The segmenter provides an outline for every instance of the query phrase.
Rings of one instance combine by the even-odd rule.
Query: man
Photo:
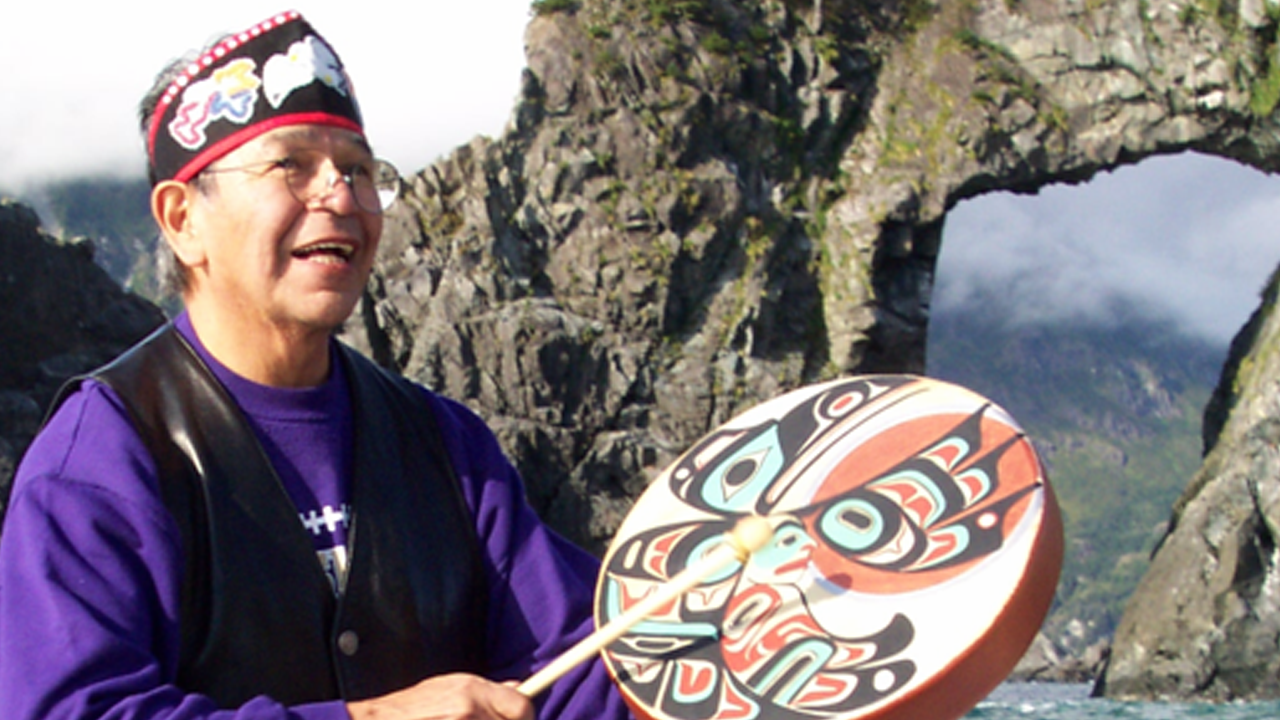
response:
[[[484,424],[463,407],[382,371],[332,338],[359,299],[377,249],[384,206],[397,190],[395,173],[371,154],[349,82],[335,53],[300,16],[289,12],[227,39],[165,76],[142,106],[153,186],[152,212],[177,263],[185,310],[175,321],[108,366],[68,387],[20,466],[0,542],[0,712],[6,719],[98,718],[362,718],[623,718],[627,713],[598,660],[573,671],[533,703],[511,686],[589,632],[596,562],[542,526],[523,499],[521,484]]]

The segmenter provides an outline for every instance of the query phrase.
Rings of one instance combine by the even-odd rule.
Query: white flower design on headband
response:
[[[349,94],[347,78],[336,56],[330,48],[316,36],[310,35],[291,45],[287,53],[275,55],[268,60],[263,70],[264,91],[273,108],[279,108],[293,91],[319,80],[344,96]]]

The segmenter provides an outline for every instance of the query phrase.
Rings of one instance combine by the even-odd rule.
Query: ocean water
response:
[[[965,716],[965,720],[1091,720],[1114,719],[1149,720],[1178,720],[1193,718],[1217,720],[1280,720],[1280,701],[1212,704],[1206,703],[1122,702],[1089,697],[1090,685],[1022,683],[1007,683],[1000,686],[985,700]]]

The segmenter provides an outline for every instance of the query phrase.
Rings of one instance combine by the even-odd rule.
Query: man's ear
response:
[[[193,185],[171,180],[158,183],[153,189],[151,195],[151,208],[153,216],[160,230],[179,261],[188,268],[202,264],[204,257],[204,251],[200,236],[195,230],[193,213],[195,196],[199,191]]]

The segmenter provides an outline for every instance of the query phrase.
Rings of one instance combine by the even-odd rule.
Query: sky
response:
[[[135,120],[136,104],[164,64],[226,32],[240,30],[284,9],[298,9],[334,45],[352,76],[374,148],[407,174],[422,168],[478,135],[498,136],[510,118],[524,65],[523,34],[530,16],[529,0],[401,1],[282,0],[281,5],[245,0],[187,3],[133,0],[124,11],[119,3],[78,3],[71,23],[64,3],[20,2],[7,7],[0,51],[0,117],[0,190],[16,194],[44,180],[96,174],[141,177],[145,163]],[[1019,321],[1114,318],[1118,310],[1176,321],[1186,332],[1225,344],[1258,304],[1260,288],[1280,260],[1280,181],[1226,160],[1188,154],[1153,159],[1097,176],[1082,186],[1049,186],[1033,197],[998,193],[963,202],[947,216],[933,305],[938,312],[961,309],[985,293],[1004,297]]]
[[[402,169],[418,170],[479,134],[495,136],[502,131],[514,105],[524,64],[523,33],[530,16],[530,0],[363,0],[338,2],[331,0],[218,0],[200,3],[134,0],[127,3],[74,3],[74,13],[62,2],[11,2],[6,5],[0,47],[0,102],[0,187],[16,193],[29,183],[84,174],[142,176],[145,162],[136,119],[136,105],[159,71],[171,61],[225,33],[239,31],[283,10],[296,9],[333,45],[351,74],[374,149]]]

